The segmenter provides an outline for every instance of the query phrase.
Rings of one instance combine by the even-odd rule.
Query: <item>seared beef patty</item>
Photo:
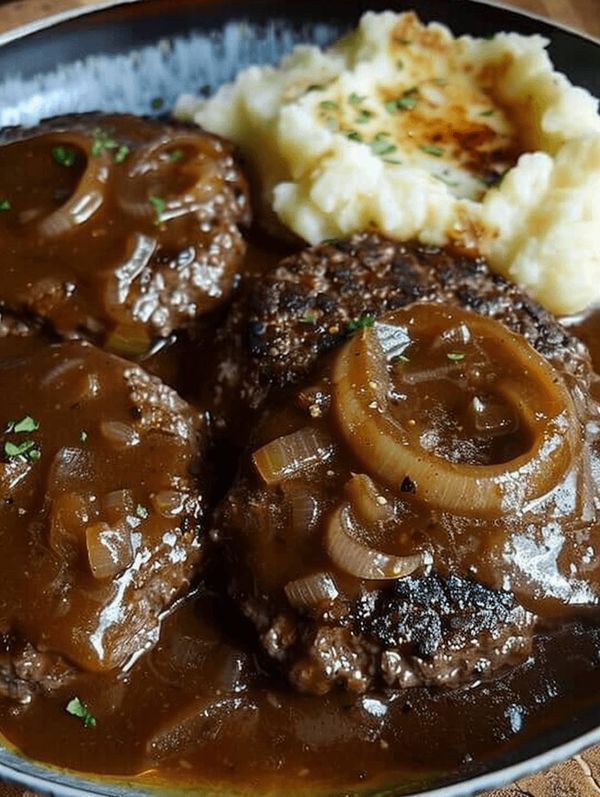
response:
[[[216,529],[229,557],[232,594],[258,629],[264,647],[300,690],[324,693],[337,684],[359,691],[374,687],[449,686],[491,675],[527,657],[538,618],[549,624],[600,602],[600,567],[590,552],[598,549],[598,405],[587,393],[592,373],[586,348],[514,286],[491,274],[484,263],[432,249],[395,243],[361,234],[350,241],[318,247],[287,260],[237,304],[231,324],[241,326],[244,309],[248,312],[244,382],[249,403],[261,404],[270,386],[278,387],[264,405],[237,480],[223,504]]]
[[[86,344],[75,342],[51,345],[32,338],[0,338],[0,388],[3,398],[0,469],[1,598],[0,603],[0,630],[6,643],[0,651],[1,690],[25,700],[29,689],[49,687],[75,666],[92,672],[121,668],[157,640],[162,614],[190,583],[203,550],[202,539],[208,484],[203,472],[207,436],[202,418],[170,389],[138,367]]]
[[[0,308],[35,314],[51,323],[62,336],[89,336],[126,355],[145,353],[154,337],[167,335],[222,304],[229,294],[246,248],[238,226],[249,222],[247,186],[227,143],[197,128],[142,119],[128,115],[85,114],[52,119],[33,129],[9,129],[0,134],[0,170],[3,174],[0,221],[0,242],[3,254],[3,278],[0,293]]]
[[[271,388],[299,382],[307,376],[321,355],[343,342],[352,328],[368,319],[417,301],[449,303],[497,320],[524,337],[536,350],[569,372],[585,377],[589,369],[589,358],[584,346],[564,329],[557,320],[515,285],[491,271],[483,260],[413,243],[398,243],[374,234],[364,233],[307,249],[282,261],[278,267],[249,281],[244,291],[233,303],[227,323],[217,336],[220,348],[215,403],[221,425],[240,416],[240,405],[257,409]]]

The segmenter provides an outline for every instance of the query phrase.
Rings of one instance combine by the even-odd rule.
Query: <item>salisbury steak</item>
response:
[[[227,143],[200,130],[175,123],[163,123],[125,115],[86,114],[52,119],[31,130],[16,128],[0,132],[0,170],[3,174],[0,237],[3,255],[3,275],[0,308],[35,314],[48,321],[64,336],[86,335],[126,355],[145,353],[153,337],[165,336],[223,303],[229,294],[246,248],[238,226],[250,222],[247,186]]]
[[[0,466],[2,557],[0,563],[0,632],[5,643],[0,651],[0,676],[6,682],[2,690],[27,695],[26,682],[46,688],[67,665],[100,672],[122,667],[156,641],[163,613],[192,580],[201,555],[207,484],[202,469],[207,439],[203,419],[171,390],[136,366],[84,343],[46,344],[0,338],[0,388],[4,398]]]
[[[503,279],[491,276],[484,263],[433,250],[391,243],[372,236],[358,236],[347,244],[327,245],[287,261],[251,293],[250,359],[261,373],[252,388],[278,385],[261,414],[237,481],[223,505],[217,530],[227,550],[233,595],[259,631],[264,647],[301,690],[325,692],[337,683],[358,690],[379,686],[453,685],[491,675],[528,655],[535,626],[597,608],[600,598],[600,567],[593,554],[598,545],[598,407],[588,391],[592,373],[586,349],[563,330],[559,323]]]
[[[232,306],[227,323],[218,335],[220,350],[215,403],[217,415],[223,424],[229,419],[239,417],[240,405],[256,409],[272,387],[280,387],[297,382],[307,376],[320,356],[345,340],[349,331],[371,318],[414,302],[446,302],[498,320],[509,329],[522,335],[539,352],[571,373],[585,375],[589,368],[587,351],[553,317],[516,286],[491,271],[483,260],[413,243],[399,243],[374,234],[365,233],[306,249],[284,260],[267,274],[251,279]]]

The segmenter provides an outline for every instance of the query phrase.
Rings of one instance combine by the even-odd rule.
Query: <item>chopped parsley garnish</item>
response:
[[[364,124],[368,122],[373,116],[373,112],[363,109],[361,109],[358,114],[355,120],[356,124]]]
[[[488,109],[479,113],[479,116],[484,117],[488,117],[494,114],[494,109]]]
[[[399,363],[405,364],[410,362],[410,358],[403,354],[399,354],[395,359],[396,362],[401,362]]]
[[[324,100],[319,103],[319,107],[325,110],[338,110],[339,108],[338,103],[332,100]]]
[[[384,156],[383,161],[386,163],[394,165],[402,165],[402,161],[397,159],[389,158],[385,158]]]
[[[138,504],[136,508],[136,514],[139,518],[144,519],[148,518],[149,514],[148,509],[144,506],[140,504]]]
[[[404,38],[396,38],[396,42],[404,46],[406,46],[412,44],[412,40],[411,40]]]
[[[151,107],[156,110],[161,109],[164,105],[164,99],[161,97],[156,97],[152,99],[151,103]]]
[[[364,328],[373,327],[375,322],[375,317],[371,315],[366,314],[352,320],[348,322],[346,330],[349,335],[359,330]]]
[[[446,151],[442,147],[432,144],[420,145],[420,149],[427,154],[431,155],[435,157],[442,157]]]
[[[4,453],[9,459],[21,456],[27,456],[31,459],[39,459],[40,453],[35,447],[36,445],[35,441],[31,440],[26,440],[18,444],[8,441],[4,442]],[[33,453],[37,451],[37,455]]]
[[[352,92],[349,97],[349,103],[355,107],[357,107],[363,103],[367,99],[366,96],[361,96],[354,92]]]
[[[11,205],[10,201],[6,198],[0,198],[0,211],[7,211],[11,210]]]
[[[83,724],[85,728],[91,728],[96,727],[97,721],[88,708],[78,697],[75,697],[70,700],[65,709],[67,713],[82,720]]]
[[[370,143],[371,148],[374,154],[381,156],[385,156],[397,151],[397,147],[389,141],[389,134],[385,133],[378,133]]]
[[[113,137],[110,131],[99,127],[94,130],[91,154],[96,157],[101,155],[104,150],[114,151],[113,160],[117,163],[122,163],[129,153],[129,147],[116,141]]]
[[[452,361],[456,362],[460,361],[464,359],[466,355],[464,353],[456,352],[451,352],[447,353],[447,358]]]
[[[13,433],[29,433],[39,429],[39,422],[32,417],[28,415],[17,421],[11,421],[8,425],[7,431]]]
[[[83,443],[87,442],[88,438],[88,434],[87,431],[83,430],[82,430],[80,434],[80,441]]]
[[[59,145],[52,148],[52,156],[57,164],[67,167],[73,166],[76,161],[77,155],[75,150],[67,146]]]
[[[178,162],[182,160],[184,156],[183,151],[179,149],[177,149],[168,153],[168,155],[169,159],[173,162]]]
[[[123,163],[123,162],[129,154],[130,150],[128,146],[124,144],[120,144],[114,156],[114,162],[117,164]]]
[[[153,208],[155,212],[155,223],[157,226],[161,224],[163,220],[163,214],[166,208],[167,204],[166,200],[160,197],[156,196],[151,196],[148,201]]]
[[[346,132],[346,137],[351,140],[361,142],[363,141],[363,137],[357,131],[351,130]]]
[[[312,84],[307,87],[306,92],[319,91],[323,91],[325,87],[321,84]]]
[[[308,313],[306,314],[300,318],[300,322],[304,324],[308,324],[313,325],[317,322],[317,318],[316,314],[312,313]]]
[[[417,105],[419,97],[419,90],[415,87],[404,92],[398,97],[392,100],[385,102],[384,105],[387,111],[391,114],[393,114],[400,110],[409,110],[413,108]]]

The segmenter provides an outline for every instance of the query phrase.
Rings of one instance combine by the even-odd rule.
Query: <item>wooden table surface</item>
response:
[[[488,795],[485,797],[598,797],[600,793],[600,745],[546,772],[521,780],[516,784]],[[510,6],[526,10],[600,38],[600,0],[511,0]],[[98,0],[0,0],[0,32],[22,24],[72,7],[92,5]],[[37,797],[31,792],[0,784],[0,797]],[[418,8],[419,0],[414,0],[414,7]],[[458,0],[446,0],[452,4]]]

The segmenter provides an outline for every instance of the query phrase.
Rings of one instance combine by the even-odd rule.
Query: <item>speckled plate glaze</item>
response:
[[[238,70],[253,63],[274,62],[299,41],[326,44],[354,25],[363,11],[417,7],[424,20],[441,20],[458,33],[486,35],[505,29],[528,34],[539,33],[550,39],[550,53],[556,67],[600,97],[600,43],[497,6],[486,6],[466,0],[329,0],[325,3],[306,0],[247,0],[241,3],[224,0],[146,0],[142,3],[109,0],[94,8],[80,9],[0,36],[0,126],[30,124],[56,114],[93,110],[131,111],[140,114],[163,114],[182,92],[210,91],[234,76]],[[504,785],[567,758],[600,741],[600,700],[597,708],[573,717],[568,725],[514,750],[510,757],[495,762],[489,771],[476,778],[440,788],[419,793],[425,797],[466,797]],[[0,778],[55,797],[83,797],[90,794],[109,797],[147,797],[155,794],[199,797],[241,797],[226,789],[199,787],[185,789],[167,784],[134,784],[117,779],[93,779],[65,772],[24,759],[14,749],[0,744]],[[387,797],[411,792],[408,783],[376,796]]]

